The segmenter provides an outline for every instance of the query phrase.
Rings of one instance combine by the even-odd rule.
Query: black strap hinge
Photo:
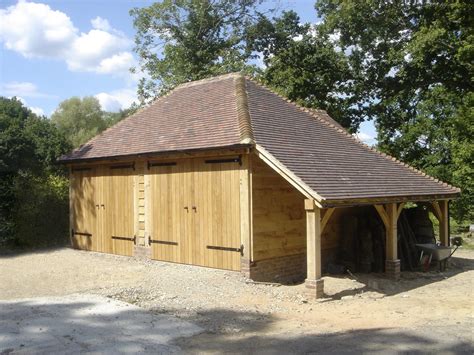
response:
[[[244,247],[242,244],[240,248],[225,247],[219,246],[213,246],[209,245],[208,244],[207,249],[216,250],[228,251],[239,252],[243,257],[243,253]]]
[[[133,241],[136,246],[136,237],[134,234],[134,237],[129,237],[115,236],[111,236],[112,239],[117,240],[129,241]]]

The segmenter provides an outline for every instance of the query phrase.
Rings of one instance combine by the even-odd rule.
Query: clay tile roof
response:
[[[304,109],[239,74],[230,74],[181,85],[167,95],[156,100],[151,105],[110,128],[69,154],[60,158],[62,163],[94,159],[142,155],[165,152],[244,146],[252,146],[268,155],[291,174],[312,195],[323,203],[352,200],[410,196],[436,196],[455,197],[460,190],[425,174],[367,146],[349,134],[324,111]]]

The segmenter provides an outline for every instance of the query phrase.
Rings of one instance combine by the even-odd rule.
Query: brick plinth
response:
[[[400,260],[396,259],[398,260],[386,260],[385,265],[385,272],[388,277],[392,279],[396,280],[400,279]]]
[[[306,276],[306,254],[299,254],[295,255],[287,256],[251,262],[242,258],[241,265],[241,272],[246,276],[255,281],[268,282],[276,282],[286,284],[296,283],[304,280]]]
[[[134,246],[133,255],[134,257],[144,259],[150,259],[151,257],[151,248],[138,245],[136,245]]]
[[[324,280],[321,279],[313,280],[306,279],[305,282],[306,292],[305,292],[308,297],[314,299],[323,298],[324,296]]]

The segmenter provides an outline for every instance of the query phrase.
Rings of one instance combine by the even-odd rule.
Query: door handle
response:
[[[104,210],[105,209],[105,205],[103,204],[101,204],[101,206]]]
[[[189,214],[189,208],[186,206],[184,208]]]
[[[194,206],[192,208],[196,214],[197,211],[197,208],[198,207]]]
[[[98,210],[100,207],[100,206],[101,205],[97,204],[95,205]]]

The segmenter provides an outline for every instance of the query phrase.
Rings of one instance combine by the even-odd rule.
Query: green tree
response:
[[[114,125],[125,118],[133,114],[138,110],[138,106],[134,103],[128,108],[124,109],[120,109],[119,112],[104,112],[104,118],[106,126],[106,127],[110,127]]]
[[[347,59],[342,51],[338,50],[330,40],[328,36],[320,32],[318,27],[302,23],[295,11],[283,12],[281,16],[271,20],[261,15],[259,21],[247,30],[248,42],[251,50],[262,54],[264,63],[266,67],[261,73],[260,78],[263,82],[290,99],[310,108],[324,109],[343,126],[355,132],[361,120],[353,107],[357,101],[352,88],[354,77]]]
[[[105,113],[101,108],[99,101],[94,97],[86,97],[82,98],[76,97],[62,101],[51,117],[51,121],[57,126],[60,132],[66,136],[75,148],[86,142],[93,137],[98,134],[106,128],[108,124]]]
[[[62,169],[55,164],[56,157],[72,149],[64,136],[49,119],[35,115],[16,98],[8,99],[0,96],[0,242],[13,241],[18,244],[29,245],[48,244],[63,241],[67,235],[68,225],[67,210],[67,180]]]
[[[472,104],[474,49],[474,3],[466,1],[410,1],[388,2],[380,1],[318,0],[315,6],[323,20],[320,30],[328,35],[346,54],[351,68],[358,73],[353,85],[353,91],[358,103],[356,115],[362,120],[367,119],[375,121],[378,132],[379,148],[441,179],[459,185],[463,190],[462,198],[455,202],[454,211],[458,220],[473,218],[472,179],[472,144],[465,134],[473,124]]]
[[[135,50],[140,59],[140,70],[148,75],[149,79],[141,79],[138,91],[142,103],[146,102],[178,85],[184,82],[221,74],[248,69],[248,60],[252,57],[252,53],[248,51],[245,41],[245,29],[256,20],[258,14],[256,7],[262,0],[163,0],[143,8],[135,8],[130,12],[134,19],[134,25],[137,32],[135,38],[136,45]]]

